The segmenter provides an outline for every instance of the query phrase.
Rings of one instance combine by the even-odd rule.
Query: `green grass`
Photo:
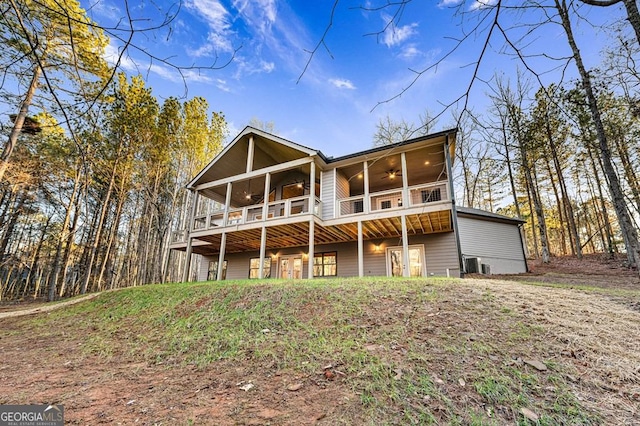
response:
[[[105,293],[92,300],[28,320],[26,326],[45,333],[51,323],[71,329],[83,336],[82,351],[88,355],[141,360],[167,368],[190,365],[201,369],[216,363],[237,364],[312,377],[327,364],[333,364],[345,375],[340,384],[356,397],[360,416],[373,424],[461,424],[488,425],[510,423],[527,424],[517,413],[521,407],[528,407],[541,414],[540,424],[598,424],[599,416],[581,405],[564,380],[562,365],[553,364],[550,373],[544,375],[510,363],[510,355],[538,349],[545,336],[545,328],[529,322],[514,310],[499,304],[495,295],[486,290],[478,291],[463,281],[451,279],[375,279],[237,281],[154,285]],[[528,354],[545,358],[546,353]],[[552,386],[554,391],[541,391]]]

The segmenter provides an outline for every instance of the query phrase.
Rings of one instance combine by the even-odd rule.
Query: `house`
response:
[[[460,276],[470,272],[501,273],[525,272],[527,268],[520,228],[523,221],[479,210],[455,206],[451,169],[455,150],[456,129],[449,130],[336,158],[327,157],[318,151],[248,126],[212,160],[187,186],[195,197],[187,229],[173,232],[171,249],[186,251],[188,260],[183,274],[186,282],[192,253],[203,257],[197,279],[298,278],[369,276]]]

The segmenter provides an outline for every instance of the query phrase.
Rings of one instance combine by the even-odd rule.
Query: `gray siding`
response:
[[[329,170],[321,172],[321,189],[322,193],[320,198],[322,202],[322,212],[321,214],[323,219],[332,219],[334,216],[335,196],[334,191],[335,186],[334,183],[334,170]]]
[[[467,217],[458,217],[458,223],[461,247],[463,258],[470,257],[480,257],[482,263],[490,265],[492,274],[522,273],[527,271],[519,230],[516,224],[503,223],[482,219],[478,219]]]
[[[459,276],[459,272],[454,234],[448,233],[414,236],[409,237],[409,245],[424,245],[426,271],[428,276],[446,276],[448,271],[450,276]],[[387,276],[386,248],[391,247],[401,246],[401,239],[388,239],[363,241],[363,247],[364,256],[363,260],[365,276]],[[358,255],[357,242],[349,242],[347,243],[315,245],[315,253],[330,252],[336,251],[337,255],[337,273],[339,277],[358,277]],[[259,252],[247,252],[243,253],[228,254],[225,258],[228,262],[226,279],[248,279],[250,259],[259,256]],[[272,257],[271,276],[275,279],[278,275],[279,258],[288,255],[301,255],[303,259],[303,278],[307,278],[309,261],[304,255],[308,252],[308,248],[304,246],[273,251],[267,251],[266,256]],[[198,280],[206,280],[209,261],[217,259],[217,257],[203,257]],[[376,246],[380,246],[380,250],[376,253]]]
[[[452,232],[414,236],[409,238],[409,244],[424,244],[425,248],[426,263],[427,275],[446,276],[446,275],[460,277],[460,271],[455,236],[456,235]]]
[[[199,256],[201,257],[200,266],[198,269],[197,277],[197,281],[206,281],[208,272],[209,262],[217,259],[217,257],[211,256]]]

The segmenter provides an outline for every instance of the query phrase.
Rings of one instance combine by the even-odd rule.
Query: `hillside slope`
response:
[[[355,279],[337,280],[202,283],[147,286],[114,292],[52,312],[26,317],[2,319],[0,404],[63,403],[68,424],[515,424],[596,424],[637,424],[640,420],[640,292],[605,290],[592,291],[538,286],[495,280],[444,280]]]

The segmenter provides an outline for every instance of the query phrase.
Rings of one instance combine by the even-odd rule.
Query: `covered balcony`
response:
[[[439,204],[450,203],[451,199],[443,146],[437,145],[424,147],[409,152],[389,155],[384,157],[338,168],[336,175],[336,217],[374,213],[391,210],[409,209],[419,207],[435,207]]]

